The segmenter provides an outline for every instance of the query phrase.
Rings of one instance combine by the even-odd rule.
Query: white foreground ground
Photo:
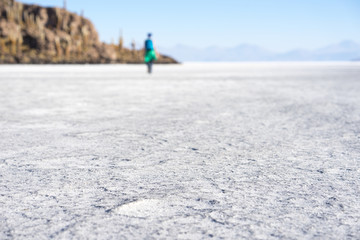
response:
[[[360,63],[238,63],[234,64],[188,64],[176,66],[155,66],[153,76],[145,75],[145,66],[117,65],[55,66],[0,66],[0,239],[156,239],[167,238],[190,239],[211,238],[222,239],[360,239]]]

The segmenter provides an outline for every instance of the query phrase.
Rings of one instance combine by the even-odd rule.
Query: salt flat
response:
[[[155,66],[153,76],[147,76],[144,65],[25,66],[0,65],[0,239],[209,239],[360,239],[360,63],[349,63],[226,63],[190,64],[167,66]]]

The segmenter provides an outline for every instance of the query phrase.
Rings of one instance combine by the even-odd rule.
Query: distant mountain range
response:
[[[314,50],[297,49],[283,53],[278,53],[270,51],[255,45],[245,44],[230,48],[226,48],[215,46],[204,48],[198,48],[184,45],[180,45],[170,48],[159,48],[160,52],[165,52],[180,61],[343,61],[360,60],[360,44],[353,41],[348,40],[322,48]]]

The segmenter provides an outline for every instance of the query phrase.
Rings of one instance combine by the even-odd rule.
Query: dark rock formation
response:
[[[99,41],[98,34],[91,21],[83,17],[60,8],[46,8],[35,5],[29,5],[20,3],[13,0],[0,0],[0,63],[143,63],[143,50],[132,50],[122,47],[122,43],[118,45],[110,44],[106,44]],[[158,63],[177,63],[174,59],[166,56],[160,55]]]

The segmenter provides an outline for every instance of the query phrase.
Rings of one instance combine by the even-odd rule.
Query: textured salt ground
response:
[[[216,238],[237,239],[360,239],[360,63],[243,63],[239,64],[187,64],[179,66],[155,66],[153,76],[146,76],[144,66],[119,65],[57,66],[0,66],[0,239],[143,239],[179,238],[184,239]]]

